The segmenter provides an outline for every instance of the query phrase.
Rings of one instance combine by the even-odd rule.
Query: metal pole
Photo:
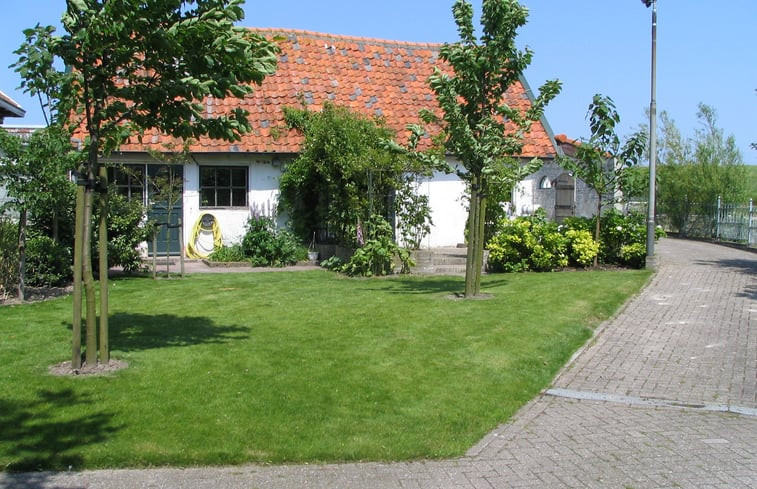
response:
[[[654,257],[655,234],[656,180],[657,137],[656,132],[656,49],[657,27],[657,13],[656,0],[651,0],[652,12],[652,38],[651,71],[651,91],[650,114],[649,177],[649,192],[648,205],[647,228],[647,241],[646,245],[647,253],[647,257]]]

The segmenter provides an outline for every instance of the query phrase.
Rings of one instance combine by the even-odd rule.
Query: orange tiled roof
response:
[[[197,153],[235,152],[268,153],[297,153],[303,141],[298,133],[286,129],[282,107],[300,107],[304,102],[312,110],[320,110],[327,101],[368,115],[383,117],[389,127],[395,130],[401,141],[407,136],[406,125],[419,122],[418,112],[422,109],[438,109],[433,93],[428,86],[427,79],[439,63],[440,44],[413,43],[360,38],[291,30],[252,29],[262,35],[283,37],[277,72],[264,80],[263,84],[243,99],[206,99],[205,104],[209,114],[227,113],[236,106],[249,111],[252,131],[233,143],[201,137],[190,149]],[[534,124],[524,147],[523,156],[551,157],[555,155],[555,148],[546,128],[540,123]],[[143,144],[129,142],[121,147],[121,151],[143,151],[144,143],[157,150],[170,139],[155,132],[143,137]],[[509,92],[509,105],[526,109],[531,103],[523,85],[517,82]]]
[[[555,140],[559,147],[562,149],[563,153],[569,156],[573,156],[575,153],[576,147],[582,143],[580,141],[569,138],[566,134],[559,134],[555,136]]]

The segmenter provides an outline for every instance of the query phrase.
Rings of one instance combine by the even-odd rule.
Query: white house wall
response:
[[[188,244],[194,226],[203,213],[209,213],[216,217],[221,231],[224,245],[238,244],[244,235],[247,221],[253,214],[275,216],[280,227],[286,226],[287,216],[278,213],[276,209],[279,196],[279,179],[284,165],[291,156],[225,153],[227,154],[194,154],[191,163],[184,164],[184,187],[183,206],[184,240]],[[436,172],[432,177],[421,181],[418,187],[420,193],[428,196],[432,221],[431,231],[422,242],[422,248],[434,248],[455,246],[465,242],[465,228],[468,215],[467,208],[466,185],[456,174]],[[248,206],[237,208],[200,208],[200,166],[238,166],[248,167]],[[538,204],[538,187],[540,176],[538,172],[522,182],[514,194],[515,214],[531,214]],[[146,155],[128,154],[113,159],[123,163],[158,163]],[[552,214],[554,214],[554,196],[552,196]],[[456,163],[452,160],[448,160],[451,165]]]
[[[466,185],[456,174],[447,174],[436,171],[431,178],[423,180],[419,187],[419,194],[428,196],[432,222],[431,231],[424,239],[422,243],[422,248],[433,248],[455,246],[465,241],[465,227],[467,219]],[[451,160],[447,160],[452,165],[456,164]]]
[[[185,226],[184,231],[185,242],[189,242],[194,225],[202,215],[208,213],[216,218],[221,232],[224,245],[231,245],[240,243],[244,235],[247,222],[253,214],[276,217],[278,226],[286,225],[286,217],[277,214],[277,209],[279,192],[278,187],[282,164],[278,158],[243,154],[195,155],[194,162],[185,166],[184,175],[184,191],[183,210]],[[248,206],[243,208],[200,208],[199,182],[199,166],[246,166],[248,170]]]

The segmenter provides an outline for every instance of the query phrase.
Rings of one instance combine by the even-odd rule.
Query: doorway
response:
[[[573,216],[575,212],[575,178],[568,173],[563,173],[556,179],[554,184],[555,188],[555,219],[559,224],[567,217]]]

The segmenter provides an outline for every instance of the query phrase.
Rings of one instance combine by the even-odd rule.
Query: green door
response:
[[[180,255],[182,251],[180,237],[181,230],[179,226],[180,221],[183,216],[183,167],[179,165],[147,165],[148,182],[148,218],[158,223],[157,250],[158,254]],[[152,252],[152,244],[150,244],[150,252]]]

